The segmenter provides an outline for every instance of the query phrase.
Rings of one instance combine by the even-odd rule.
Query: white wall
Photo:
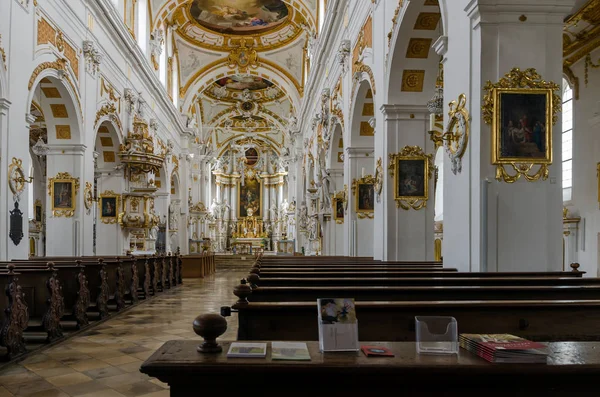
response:
[[[597,173],[597,165],[600,161],[600,98],[597,88],[600,84],[600,70],[589,67],[588,74],[589,80],[587,86],[584,81],[585,69],[585,61],[583,57],[579,62],[572,67],[574,74],[579,77],[579,99],[574,99],[573,144],[573,188],[572,201],[566,205],[573,215],[582,217],[577,234],[577,248],[576,257],[581,266],[579,270],[586,271],[588,276],[596,276],[600,274],[599,254],[600,226],[599,181]],[[596,50],[591,54],[593,60],[597,60],[600,55],[600,50]]]

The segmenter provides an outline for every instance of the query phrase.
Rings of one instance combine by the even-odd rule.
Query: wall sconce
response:
[[[32,183],[34,177],[25,178],[25,174],[22,165],[22,160],[17,158],[13,157],[12,162],[9,167],[8,173],[8,177],[9,187],[12,193],[16,196],[17,200],[25,188],[25,183]]]

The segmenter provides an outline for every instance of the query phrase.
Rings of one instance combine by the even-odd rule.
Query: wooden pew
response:
[[[457,277],[462,278],[466,277],[481,278],[512,277],[512,278],[529,277],[564,277],[581,278],[585,272],[518,272],[496,273],[477,272],[469,273],[453,271],[440,271],[434,270],[430,271],[418,270],[415,271],[411,270],[405,271],[399,270],[365,271],[361,270],[343,271],[313,272],[273,272],[260,270],[255,274],[259,274],[261,280],[269,278],[322,278],[327,279],[343,277],[400,277],[404,278],[409,277],[442,277],[446,278]]]
[[[452,316],[457,319],[460,333],[510,333],[534,340],[567,341],[600,340],[600,300],[485,300],[467,301],[449,300],[445,301],[356,301],[356,308],[360,341],[415,341],[414,317],[418,315],[427,316]],[[238,340],[318,340],[317,315],[317,302],[290,302],[235,303],[231,308],[237,312],[239,325],[238,332]],[[222,315],[229,315],[227,308],[222,309]]]
[[[547,285],[551,286],[560,285],[600,285],[600,278],[563,277],[563,275],[547,276],[541,275],[521,277],[504,277],[500,274],[496,277],[428,277],[424,276],[418,277],[349,277],[329,278],[317,277],[295,278],[291,277],[269,278],[259,278],[257,285],[261,287],[301,287],[334,286],[466,286],[477,285],[481,286],[490,285]]]
[[[547,364],[492,364],[462,349],[457,356],[425,356],[417,354],[415,344],[408,342],[381,343],[394,352],[394,357],[366,357],[361,353],[319,353],[318,343],[307,341],[311,361],[289,361],[273,360],[269,351],[266,358],[226,358],[230,343],[219,339],[223,352],[213,354],[201,354],[195,351],[199,341],[175,340],[166,343],[142,364],[140,372],[169,384],[171,397],[195,397],[199,395],[198,384],[207,390],[219,390],[225,385],[232,390],[259,389],[261,397],[301,397],[314,395],[321,396],[385,396],[397,392],[404,396],[437,396],[454,397],[509,396],[513,397],[538,396],[550,397],[567,396],[588,397],[597,395],[597,380],[600,375],[600,342],[549,342],[548,348],[552,352]],[[275,378],[284,387],[271,386]]]
[[[214,258],[214,254],[208,253],[204,253],[197,255],[185,255],[180,257],[182,265],[182,278],[203,278],[208,275],[214,274],[216,271]]]
[[[273,302],[290,300],[301,301],[315,301],[319,298],[351,297],[358,301],[431,301],[454,300],[490,300],[513,299],[521,300],[550,299],[600,299],[600,285],[579,285],[557,286],[538,285],[526,286],[515,285],[489,286],[468,285],[464,286],[335,286],[313,287],[257,287],[248,298],[251,302]]]

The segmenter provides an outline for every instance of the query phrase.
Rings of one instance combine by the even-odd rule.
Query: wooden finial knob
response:
[[[77,267],[81,267],[82,263],[83,262],[79,259],[77,259],[76,262]]]
[[[571,267],[573,272],[577,272],[580,270],[578,270],[580,266],[580,264],[578,263],[571,263],[570,266]]]
[[[55,263],[53,262],[49,262],[48,261],[47,266],[49,270],[54,270]]]
[[[208,313],[199,316],[194,320],[193,325],[194,332],[203,338],[204,342],[197,347],[197,351],[203,353],[217,353],[222,351],[222,347],[216,342],[216,338],[222,335],[227,329],[227,323],[225,318],[218,314]]]
[[[250,284],[250,286],[253,290],[257,288],[260,281],[260,277],[258,274],[252,273],[248,275],[247,279]]]
[[[240,285],[236,286],[233,291],[235,295],[239,298],[237,302],[235,303],[240,304],[248,304],[249,302],[248,303],[247,297],[251,295],[252,293],[252,288],[248,285],[246,280],[242,279],[240,283]]]
[[[98,262],[101,266],[102,264],[103,266],[104,260],[103,258],[99,258],[98,261]]]
[[[11,263],[7,265],[8,273],[10,274],[14,274],[15,265]]]

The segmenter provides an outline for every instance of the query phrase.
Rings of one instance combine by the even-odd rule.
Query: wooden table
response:
[[[220,342],[224,352],[214,355],[202,354],[195,351],[199,341],[187,340],[168,341],[142,364],[140,371],[169,384],[172,396],[225,395],[245,394],[267,396],[301,396],[305,397],[328,396],[373,396],[384,392],[409,396],[449,395],[464,396],[599,396],[597,381],[600,375],[600,342],[564,342],[548,343],[551,354],[546,364],[492,364],[462,349],[457,356],[418,356],[413,342],[369,342],[374,344],[387,346],[395,353],[395,357],[365,357],[361,352],[319,353],[318,342],[307,342],[312,361],[271,361],[271,343],[268,343],[267,358],[226,358],[230,342]]]

